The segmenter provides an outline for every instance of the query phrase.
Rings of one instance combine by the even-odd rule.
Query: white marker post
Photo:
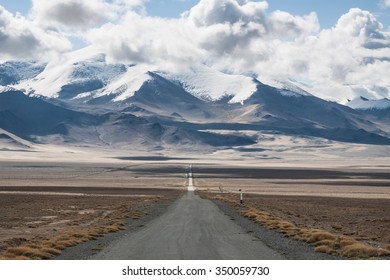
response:
[[[242,189],[239,189],[240,195],[240,215],[242,215],[243,201],[243,196]]]

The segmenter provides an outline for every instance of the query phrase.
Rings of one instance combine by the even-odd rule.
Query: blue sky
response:
[[[346,13],[351,8],[360,8],[371,12],[376,15],[378,19],[382,22],[386,29],[390,28],[390,8],[384,10],[380,5],[380,0],[330,0],[326,1],[322,0],[314,0],[310,1],[304,0],[269,0],[269,11],[280,10],[289,12],[296,15],[304,15],[313,11],[317,13],[322,28],[328,28],[333,26],[337,21],[341,15]],[[164,17],[177,17],[183,12],[191,8],[199,1],[197,0],[150,0],[147,5],[147,11],[149,15]],[[19,12],[22,14],[27,14],[31,5],[29,0],[0,0],[0,4],[8,10],[14,13]]]
[[[325,28],[333,26],[341,16],[346,13],[352,8],[358,8],[369,11],[375,14],[385,26],[390,26],[390,9],[385,10],[380,7],[380,0],[313,0],[309,1],[305,0],[269,0],[270,10],[274,10],[278,9],[286,11],[296,15],[303,15],[314,11],[317,13],[321,26]]]

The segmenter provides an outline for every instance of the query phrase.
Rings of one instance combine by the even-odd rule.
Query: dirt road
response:
[[[246,232],[226,215],[212,202],[201,198],[194,193],[195,188],[192,179],[192,169],[190,165],[188,176],[188,193],[172,205],[167,212],[137,232],[129,234],[118,240],[92,258],[94,259],[123,260],[139,259],[144,260],[152,259],[171,260],[179,259],[183,260],[224,259],[239,259],[243,260],[258,259],[283,259],[283,256],[269,248],[259,240]]]
[[[245,260],[254,259],[283,259],[283,257],[266,246],[260,241],[246,233],[227,216],[222,213],[212,202],[202,199],[191,191],[180,199],[163,215],[149,224],[143,229],[137,232],[125,236],[92,258],[97,259],[116,260],[145,259],[166,259],[170,260],[179,259],[186,260],[217,259],[241,259]]]

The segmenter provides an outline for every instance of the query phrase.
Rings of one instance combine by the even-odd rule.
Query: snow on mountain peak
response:
[[[360,96],[360,97],[350,101],[345,105],[355,109],[367,110],[372,109],[378,109],[380,110],[390,108],[390,100],[386,98],[378,100],[370,100],[364,97]]]
[[[97,97],[113,94],[118,95],[114,101],[122,101],[132,96],[141,87],[143,83],[150,79],[146,66],[131,66],[120,64],[107,64],[105,55],[94,48],[88,47],[68,54],[58,61],[53,61],[48,64],[43,72],[34,79],[20,83],[17,88],[24,89],[28,92],[51,98],[58,98],[66,87],[78,86],[80,88],[85,87],[85,91],[76,92],[72,98],[76,99],[85,97],[93,94]]]
[[[9,92],[9,91],[13,91],[16,89],[10,86],[4,86],[0,85],[0,93]]]
[[[296,84],[300,84],[297,81],[293,80],[288,80],[284,81],[278,80],[270,80],[272,81],[267,81],[267,83],[279,89],[281,94],[287,96],[297,97],[304,96],[311,96],[313,95],[303,89],[299,86]]]
[[[178,85],[197,98],[208,101],[226,100],[230,103],[243,103],[257,91],[259,83],[256,79],[256,74],[249,71],[245,74],[237,75],[224,73],[204,65],[193,66],[179,73],[165,72],[155,66],[139,64],[135,65],[119,64],[111,64],[107,61],[106,56],[102,51],[94,47],[90,46],[66,54],[47,63],[29,62],[7,62],[0,65],[0,85],[9,85],[28,94],[44,96],[49,98],[72,99],[77,99],[83,102],[105,96],[111,96],[100,100],[109,100],[113,102],[122,102],[133,96],[145,83],[156,78],[151,73],[156,73],[165,79]],[[280,94],[292,97],[308,96],[312,94],[322,99],[332,101],[355,108],[366,107],[387,107],[388,100],[379,101],[390,97],[390,89],[385,85],[358,85],[331,83],[324,86],[320,83],[300,77],[283,80],[274,80],[266,75],[260,79],[266,84],[278,88]],[[363,96],[369,99],[378,101],[370,104],[360,101],[358,96]],[[346,100],[354,100],[347,104]]]
[[[189,70],[180,74],[162,74],[165,78],[179,82],[184,88],[188,92],[195,96],[204,100],[211,101],[219,100],[225,97],[231,97],[229,103],[242,103],[250,97],[257,89],[257,85],[253,78],[240,75],[231,75],[220,72],[204,66],[196,66],[198,67],[193,67]]]
[[[37,63],[30,63],[24,80],[9,78],[20,83],[12,86],[29,94],[38,95],[50,98],[73,99],[79,99],[84,101],[105,96],[113,96],[109,99],[113,102],[122,102],[132,97],[146,83],[155,78],[150,73],[154,72],[166,79],[179,85],[186,91],[196,97],[206,101],[228,100],[229,103],[242,103],[257,91],[258,85],[256,78],[245,75],[237,75],[224,73],[204,65],[193,66],[180,73],[161,72],[156,66],[139,64],[135,65],[115,64],[109,64],[104,53],[93,47],[88,47],[68,53],[57,59],[50,62],[46,65]],[[335,101],[353,108],[378,108],[388,107],[389,99],[380,100],[389,96],[389,89],[376,86],[357,87],[350,85],[334,87],[332,92],[322,91],[320,87],[315,87],[315,96],[328,100]],[[314,90],[310,84],[291,79],[283,80],[268,80],[264,77],[266,83],[279,89],[280,94],[294,97],[311,96],[310,92]],[[364,96],[372,101],[364,102],[357,97]],[[19,67],[17,62],[13,62],[13,68]],[[347,103],[342,101],[348,99],[354,101]],[[37,71],[44,68],[43,72]]]
[[[45,69],[37,76],[31,80],[22,81],[17,88],[24,89],[28,92],[33,93],[47,97],[52,98],[58,97],[61,91],[62,87],[72,81],[72,75],[73,71],[77,68],[77,64],[81,61],[90,61],[94,58],[96,58],[99,54],[96,49],[91,47],[87,47],[64,55],[63,57],[59,58],[48,63]]]
[[[110,95],[111,94],[117,95],[117,97],[113,99],[114,102],[118,102],[123,101],[133,96],[142,86],[147,81],[151,80],[151,76],[149,75],[150,67],[143,65],[136,65],[131,67],[127,67],[127,71],[122,75],[118,78],[109,84],[98,96]]]

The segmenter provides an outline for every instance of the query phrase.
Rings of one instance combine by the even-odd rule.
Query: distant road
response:
[[[176,260],[229,259],[247,260],[260,259],[284,259],[281,255],[271,249],[254,237],[248,234],[221,211],[215,204],[196,195],[194,191],[192,166],[190,164],[188,174],[188,193],[177,201],[161,216],[147,225],[140,231],[128,234],[97,254],[93,256],[94,259],[115,260],[151,260],[155,259],[168,260]]]
[[[193,183],[193,175],[192,170],[192,166],[190,163],[189,167],[188,176],[188,191],[190,192],[194,192],[196,189]]]

